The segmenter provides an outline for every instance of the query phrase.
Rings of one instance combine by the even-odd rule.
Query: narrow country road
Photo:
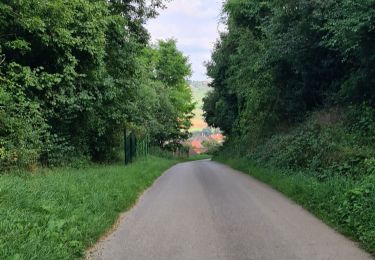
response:
[[[321,259],[353,260],[372,259],[352,242],[337,233],[300,207],[269,187],[244,174],[217,163],[206,160],[179,164],[167,171],[141,198],[137,205],[129,212],[125,214],[116,230],[96,246],[92,251],[89,258],[110,260],[123,259],[136,260],[140,259],[165,260],[183,259],[196,260],[223,259],[285,260],[302,259],[310,260]]]

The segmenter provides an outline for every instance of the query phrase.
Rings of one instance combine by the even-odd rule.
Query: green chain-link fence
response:
[[[189,148],[182,146],[178,148],[174,149],[174,151],[166,150],[159,148],[161,147],[151,146],[150,141],[148,137],[141,137],[136,135],[133,131],[129,130],[124,130],[124,144],[125,164],[127,165],[131,163],[138,157],[146,156],[149,154],[153,154],[158,156],[171,158],[176,157],[184,158],[189,157]]]

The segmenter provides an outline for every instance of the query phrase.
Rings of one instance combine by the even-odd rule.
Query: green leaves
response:
[[[191,74],[190,65],[187,58],[177,49],[175,41],[171,40],[166,41],[159,41],[157,46],[145,49],[144,55],[141,61],[148,76],[148,81],[154,89],[147,89],[146,85],[144,91],[154,93],[152,99],[148,118],[152,120],[147,120],[146,125],[149,129],[149,133],[154,143],[162,147],[168,146],[173,149],[177,146],[181,145],[181,141],[189,137],[189,129],[191,125],[192,112],[194,108],[191,91],[186,78]]]
[[[5,43],[4,47],[7,48],[20,51],[21,54],[25,54],[27,52],[31,50],[30,45],[29,43],[24,40],[18,39]]]
[[[147,135],[162,145],[166,142],[174,142],[187,137],[192,107],[191,94],[185,79],[191,74],[187,58],[178,51],[174,41],[161,41],[158,46],[152,47],[148,46],[148,34],[144,27],[145,21],[157,14],[157,8],[163,8],[162,1],[133,0],[129,1],[81,0],[53,0],[41,1],[37,0],[21,1],[5,1],[0,4],[0,77],[1,81],[0,104],[0,129],[1,169],[17,166],[34,168],[38,162],[50,166],[78,163],[89,158],[95,161],[109,161],[117,159],[117,154],[121,144],[121,137],[124,126],[140,130],[140,134]]]
[[[157,74],[157,78],[161,81],[168,86],[176,88],[181,87],[183,90],[186,85],[186,81],[187,77],[191,75],[191,69],[187,57],[184,56],[177,50],[175,41],[171,40],[166,41],[159,41],[158,46],[158,51],[159,55],[158,61],[156,66]]]
[[[35,75],[28,70],[24,71],[17,66],[10,65],[11,71],[5,75],[8,79],[2,78],[0,73],[0,148],[1,152],[0,161],[0,170],[9,169],[15,166],[23,167],[27,165],[32,165],[36,163],[42,146],[41,136],[46,132],[46,125],[39,104],[26,96],[25,92],[29,91],[26,87],[31,86],[37,82]],[[25,75],[25,84],[29,85],[24,87],[14,82],[14,77],[21,77]]]
[[[229,30],[221,35],[207,67],[208,74],[213,80],[211,84],[215,92],[207,98],[206,119],[212,126],[220,127],[227,135],[239,136],[250,140],[257,140],[261,137],[266,137],[274,132],[278,124],[292,124],[302,121],[309,112],[328,106],[367,102],[374,103],[375,93],[372,88],[375,72],[374,41],[374,3],[370,0],[360,2],[351,0],[329,1],[311,1],[307,0],[295,1],[282,0],[278,1],[258,1],[228,0],[224,3],[224,18]]]

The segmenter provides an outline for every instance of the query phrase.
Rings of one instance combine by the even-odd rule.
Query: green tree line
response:
[[[220,35],[220,39],[216,44],[211,60],[207,65],[208,74],[213,80],[211,84],[213,91],[206,97],[204,107],[206,120],[212,126],[221,128],[230,140],[237,139],[251,147],[278,131],[304,120],[311,112],[329,107],[343,107],[351,105],[362,104],[373,108],[375,104],[375,44],[375,2],[371,0],[300,0],[296,1],[284,0],[263,1],[259,0],[226,0],[223,9],[223,21],[228,29]]]
[[[84,160],[103,162],[116,160],[124,127],[128,128],[149,139],[152,143],[163,147],[167,144],[177,144],[187,136],[193,105],[187,79],[191,73],[190,65],[187,58],[177,48],[174,40],[161,41],[156,44],[151,44],[145,25],[146,21],[156,16],[159,9],[164,8],[162,0],[131,0],[127,1],[113,0],[44,0],[5,0],[0,2],[0,170],[16,167],[29,167],[40,164],[50,166],[62,165]]]

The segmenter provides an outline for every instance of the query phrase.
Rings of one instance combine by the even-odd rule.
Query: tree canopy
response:
[[[375,53],[373,41],[375,34],[375,2],[371,0],[365,1],[343,0],[336,1],[308,0],[291,1],[287,0],[276,0],[268,1],[226,0],[223,9],[223,20],[227,27],[226,32],[222,33],[213,53],[211,60],[207,65],[208,74],[212,79],[213,92],[206,97],[204,107],[206,120],[210,125],[221,128],[229,138],[236,137],[253,141],[270,134],[282,124],[291,124],[302,121],[311,111],[325,107],[347,105],[365,102],[374,107]]]
[[[42,163],[46,165],[60,165],[74,160],[89,159],[96,161],[109,161],[115,159],[123,128],[127,127],[137,130],[154,142],[164,147],[168,143],[177,143],[188,136],[189,119],[193,106],[190,93],[186,81],[190,73],[190,66],[187,58],[177,49],[174,40],[160,41],[156,46],[149,44],[149,35],[144,25],[147,20],[156,16],[159,9],[164,7],[162,1],[131,0],[127,1],[83,0],[48,0],[44,1],[30,0],[4,1],[0,4],[0,168],[4,168]]]

